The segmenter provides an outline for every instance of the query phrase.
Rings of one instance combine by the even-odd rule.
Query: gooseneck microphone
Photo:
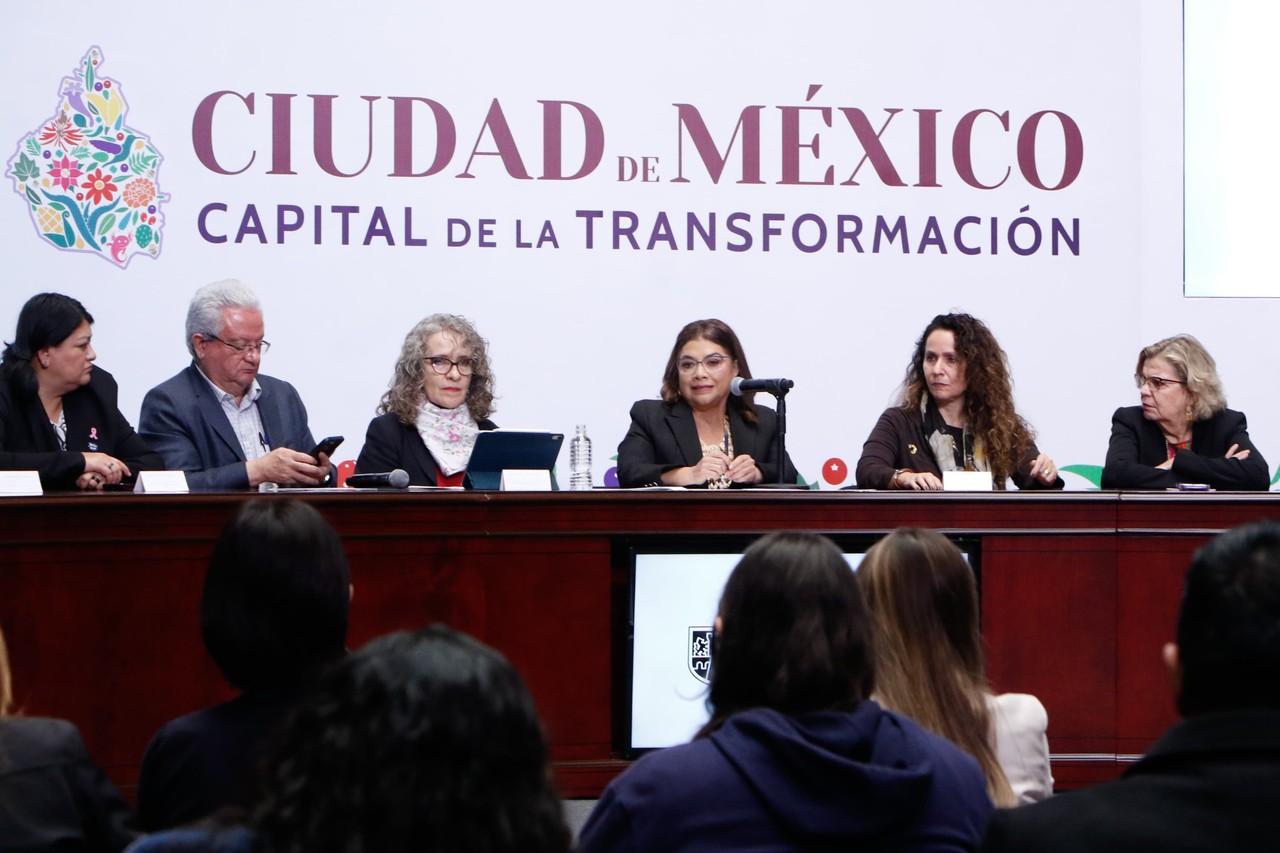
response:
[[[737,396],[741,396],[747,392],[764,391],[776,396],[784,395],[794,386],[794,382],[789,379],[780,378],[758,379],[748,379],[738,376],[731,380],[730,391]]]
[[[786,395],[794,385],[793,380],[782,378],[748,379],[738,376],[731,380],[730,389],[733,394],[740,397],[745,393],[763,391],[773,395],[776,399],[775,425],[776,429],[774,457],[777,461],[778,483],[759,483],[757,487],[770,488],[796,488],[795,484],[786,483],[787,458],[785,441],[786,425]]]
[[[407,487],[410,483],[410,477],[404,469],[396,469],[389,472],[381,473],[366,473],[349,475],[344,482],[347,486],[355,488],[389,488],[402,489]]]

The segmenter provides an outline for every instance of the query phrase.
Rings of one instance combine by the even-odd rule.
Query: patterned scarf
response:
[[[424,399],[417,418],[416,425],[419,434],[440,470],[446,476],[452,476],[466,468],[479,431],[477,423],[464,403],[454,409],[444,409]]]
[[[954,436],[950,433],[932,395],[926,395],[920,406],[923,420],[924,433],[941,471],[965,470],[970,471],[989,471],[990,468],[982,439],[966,430],[962,430],[963,450],[957,446]]]

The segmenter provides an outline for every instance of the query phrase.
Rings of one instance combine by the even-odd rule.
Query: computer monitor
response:
[[[710,666],[710,635],[724,585],[751,539],[700,536],[636,543],[628,550],[631,563],[629,661],[626,692],[629,717],[622,750],[629,755],[687,742],[709,718],[706,704]],[[879,536],[871,535],[832,536],[853,571]],[[977,540],[955,540],[976,572],[978,545]]]

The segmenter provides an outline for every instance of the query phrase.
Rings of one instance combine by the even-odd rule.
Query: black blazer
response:
[[[702,458],[701,444],[691,408],[682,399],[669,406],[659,400],[640,400],[631,407],[631,427],[619,447],[617,464],[619,484],[624,488],[661,485],[661,473],[671,469],[696,465]],[[735,455],[750,455],[760,469],[765,483],[778,482],[776,450],[777,419],[774,410],[757,405],[758,424],[747,423],[732,405],[727,409]],[[798,474],[788,455],[785,461],[784,481],[790,484],[798,483]]]
[[[438,486],[438,467],[418,432],[415,424],[404,424],[393,411],[373,418],[366,432],[365,442],[356,462],[355,473],[384,473],[398,468],[406,471],[410,478],[410,485]],[[477,419],[479,430],[495,430],[497,425],[487,419]]]
[[[77,479],[85,470],[84,452],[102,452],[123,461],[135,477],[140,470],[159,470],[164,468],[164,461],[134,430],[118,408],[118,387],[113,377],[103,369],[94,367],[88,383],[63,396],[63,406],[67,429],[66,452],[62,451],[38,396],[26,397],[10,389],[7,383],[0,382],[0,470],[38,470],[45,489],[75,489]]]
[[[229,701],[168,721],[155,733],[143,756],[139,773],[137,795],[138,815],[142,829],[152,832],[199,820],[226,806],[251,807],[253,802],[258,764],[266,744],[296,706],[307,696],[307,684],[283,684],[249,690]]]
[[[61,720],[38,718],[8,717],[0,719],[0,850],[95,851],[117,853],[136,838],[131,811],[115,786],[89,757],[76,726]]]
[[[1177,450],[1171,471],[1154,467],[1167,460],[1167,450],[1164,435],[1157,424],[1143,417],[1141,405],[1118,408],[1113,416],[1112,433],[1101,480],[1103,489],[1165,489],[1184,482],[1205,483],[1217,490],[1269,490],[1270,474],[1266,461],[1249,438],[1245,414],[1225,408],[1206,420],[1194,423],[1192,429],[1191,450]],[[1224,454],[1233,444],[1252,452],[1247,460],[1227,459]]]
[[[1122,779],[1019,808],[996,810],[981,849],[990,853],[1121,853],[1205,851],[1275,851],[1280,834],[1280,809],[1276,808],[1276,791],[1280,783],[1280,712],[1261,710],[1196,715],[1173,726]]]

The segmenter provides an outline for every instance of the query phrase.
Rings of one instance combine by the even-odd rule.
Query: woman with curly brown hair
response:
[[[411,485],[461,486],[478,431],[497,428],[488,418],[493,409],[493,374],[487,351],[487,342],[465,317],[447,314],[432,314],[421,321],[407,334],[389,386],[367,431],[365,443],[356,463],[356,473],[383,472],[399,468],[408,472]]]
[[[943,471],[990,471],[995,489],[1003,489],[1010,477],[1019,489],[1062,489],[1055,462],[1036,448],[1033,429],[1014,409],[1007,357],[986,325],[968,314],[936,315],[918,341],[904,381],[899,405],[886,410],[867,439],[855,473],[860,488],[941,490]]]

